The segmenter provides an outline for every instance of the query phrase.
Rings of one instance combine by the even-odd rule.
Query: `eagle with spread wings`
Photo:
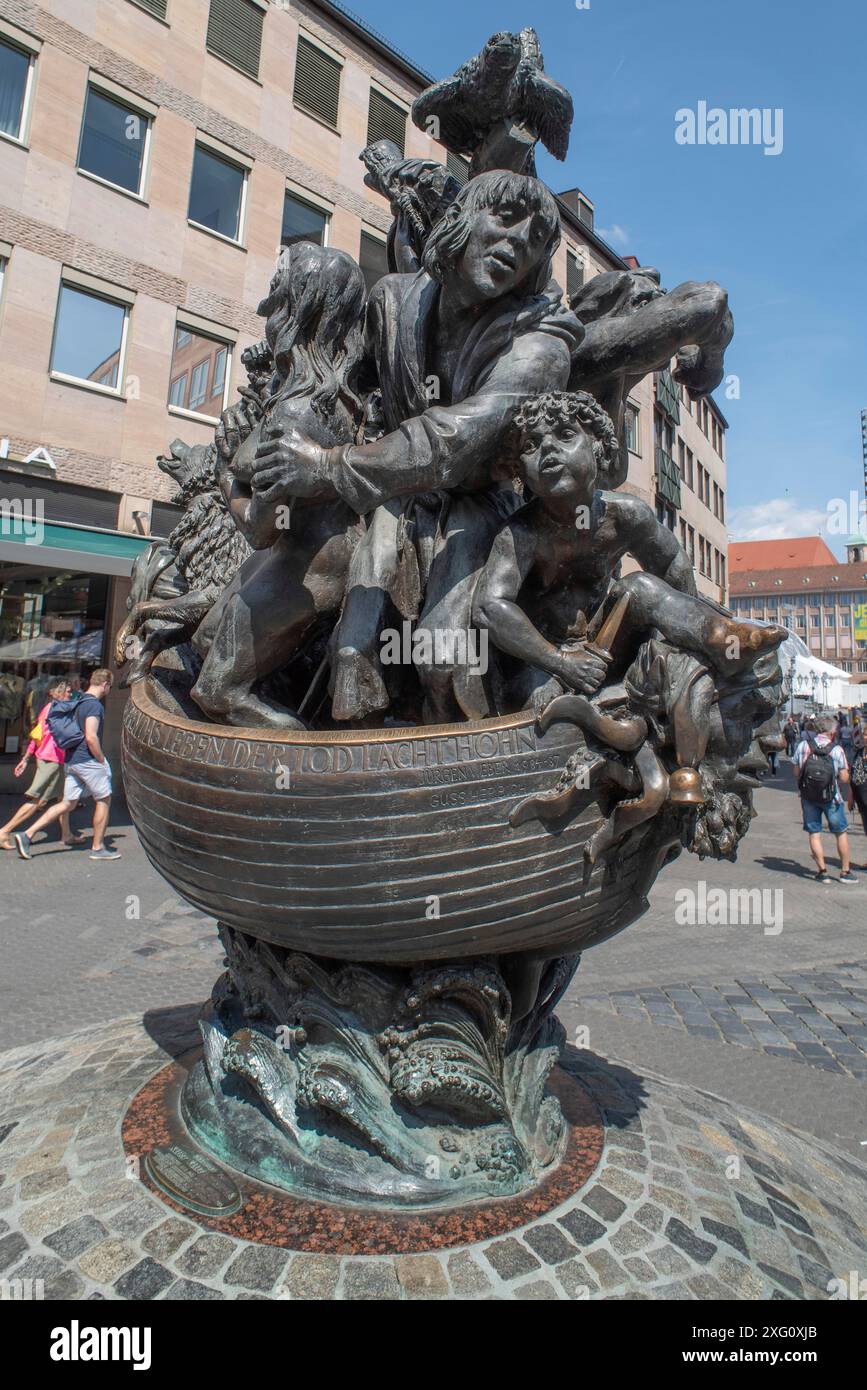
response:
[[[573,101],[567,89],[545,73],[540,45],[535,29],[527,27],[518,34],[503,31],[492,36],[478,55],[465,62],[453,76],[429,87],[413,102],[412,121],[458,154],[473,155],[496,125],[507,120],[524,127],[560,161],[566,157],[573,114]],[[432,127],[431,117],[439,124]]]

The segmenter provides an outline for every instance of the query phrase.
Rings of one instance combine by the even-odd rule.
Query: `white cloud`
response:
[[[598,229],[599,235],[610,244],[623,247],[629,244],[631,238],[627,230],[615,223],[611,228],[602,228]]]
[[[735,540],[773,540],[827,534],[828,509],[806,506],[791,498],[777,498],[750,506],[735,508],[730,514],[728,525],[729,534]]]

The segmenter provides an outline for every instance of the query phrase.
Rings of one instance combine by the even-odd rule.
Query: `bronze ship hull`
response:
[[[135,685],[124,724],[123,761],[127,801],[149,860],[185,899],[230,926],[281,947],[335,959],[396,964],[523,952],[539,957],[573,954],[614,934],[641,914],[660,862],[647,852],[644,833],[632,835],[615,856],[584,874],[583,847],[603,818],[595,793],[587,791],[586,804],[557,834],[536,819],[513,829],[508,813],[520,799],[548,790],[584,737],[573,725],[559,722],[541,735],[531,713],[457,725],[314,733],[235,728],[197,722],[161,707],[151,681]]]

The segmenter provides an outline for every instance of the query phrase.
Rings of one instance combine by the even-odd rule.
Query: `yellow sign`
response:
[[[863,602],[855,606],[854,611],[854,635],[856,641],[867,641],[867,603]]]

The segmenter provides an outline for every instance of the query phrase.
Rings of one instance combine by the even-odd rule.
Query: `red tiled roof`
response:
[[[812,565],[803,565],[798,568],[784,567],[730,572],[730,591],[731,595],[787,593],[802,593],[822,590],[855,591],[867,591],[867,560],[859,563],[843,563]]]
[[[832,565],[836,563],[836,557],[822,538],[818,536],[769,540],[730,542],[728,550],[730,575],[743,571],[761,571],[820,565]]]

